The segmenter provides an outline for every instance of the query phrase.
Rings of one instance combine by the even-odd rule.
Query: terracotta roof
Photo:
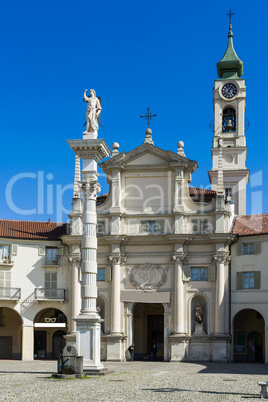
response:
[[[232,232],[237,235],[244,236],[249,235],[264,234],[268,233],[268,214],[257,214],[253,215],[243,215],[236,218]]]
[[[0,221],[0,237],[9,238],[20,239],[43,240],[59,240],[60,236],[67,234],[68,228],[68,224],[66,223],[41,222],[33,221],[2,220]]]
[[[189,194],[194,201],[199,202],[211,202],[213,197],[214,199],[216,195],[216,191],[211,190],[202,188],[189,187]]]

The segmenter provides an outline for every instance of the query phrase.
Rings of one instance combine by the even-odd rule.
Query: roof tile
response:
[[[1,220],[0,221],[0,237],[5,238],[23,239],[38,240],[60,240],[60,237],[68,233],[68,224],[66,223],[41,222],[33,221],[2,220]]]
[[[243,215],[236,218],[232,232],[237,235],[244,236],[249,235],[264,234],[268,233],[268,214],[257,214],[253,215]]]

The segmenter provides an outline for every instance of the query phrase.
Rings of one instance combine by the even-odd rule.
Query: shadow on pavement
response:
[[[178,392],[186,392],[207,394],[216,395],[223,395],[221,396],[228,395],[232,395],[241,396],[242,399],[250,399],[255,398],[259,399],[260,398],[259,394],[254,394],[231,392],[224,392],[210,391],[198,390],[194,390],[178,388],[160,388],[158,389],[146,388],[141,389],[144,391],[159,392],[165,393]]]

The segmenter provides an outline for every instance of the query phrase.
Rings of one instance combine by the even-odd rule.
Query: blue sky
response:
[[[149,107],[152,113],[158,116],[151,121],[155,146],[176,152],[178,140],[184,140],[186,157],[198,161],[199,169],[193,176],[192,185],[209,187],[208,171],[212,166],[210,149],[213,135],[208,126],[213,117],[212,88],[216,73],[216,64],[222,57],[227,46],[228,18],[226,14],[230,7],[235,14],[233,18],[234,45],[237,53],[244,63],[244,76],[247,87],[246,116],[250,122],[250,127],[246,133],[248,150],[247,166],[253,176],[248,188],[248,213],[268,212],[267,157],[267,104],[268,82],[266,78],[267,58],[267,15],[268,7],[265,2],[255,3],[253,8],[251,1],[207,2],[147,1],[124,2],[120,1],[63,0],[41,2],[16,0],[2,3],[0,17],[1,53],[1,81],[0,104],[1,115],[0,202],[2,219],[51,220],[67,220],[66,212],[71,206],[75,156],[65,140],[82,138],[86,107],[82,100],[84,89],[94,88],[103,101],[102,123],[104,127],[99,129],[99,137],[105,139],[110,147],[115,140],[120,144],[120,151],[128,151],[142,144],[147,123],[139,117]],[[106,180],[101,175],[102,192],[107,192]],[[64,210],[60,211],[56,204],[61,206],[61,198]]]

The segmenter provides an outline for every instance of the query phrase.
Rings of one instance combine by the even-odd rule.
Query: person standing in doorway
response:
[[[156,361],[157,349],[156,344],[153,344],[152,351],[152,360],[155,361]]]
[[[128,350],[130,353],[131,357],[131,361],[134,361],[134,346],[135,346],[133,342],[132,345],[129,346]]]

